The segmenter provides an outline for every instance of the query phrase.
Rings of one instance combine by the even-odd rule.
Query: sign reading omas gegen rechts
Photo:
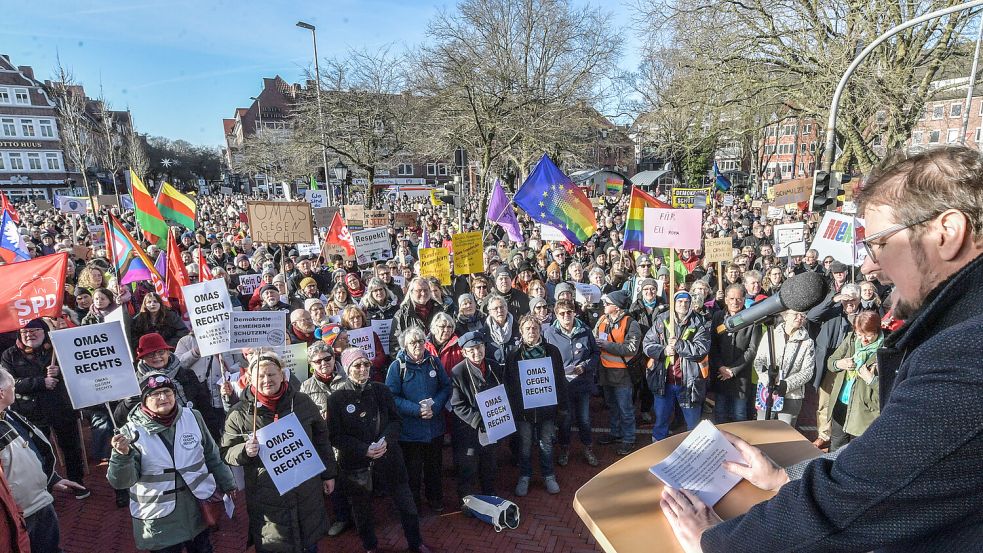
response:
[[[61,369],[60,376],[65,382],[73,408],[79,409],[140,394],[127,341],[120,322],[114,321],[54,331],[50,336]]]
[[[254,242],[259,242],[275,244],[313,243],[314,239],[311,203],[305,202],[249,201],[247,205],[247,212],[250,235]]]

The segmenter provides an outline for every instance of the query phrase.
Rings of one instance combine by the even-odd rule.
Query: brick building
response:
[[[937,95],[935,99],[926,103],[925,109],[913,129],[909,144],[911,150],[916,151],[935,146],[960,143],[962,135],[962,122],[968,79],[963,78],[950,81],[942,81],[933,84],[946,89]],[[977,89],[971,99],[967,129],[965,137],[965,145],[979,149],[982,142],[981,129],[983,125],[983,90]]]
[[[817,162],[816,156],[817,148],[821,148],[822,137],[819,127],[813,119],[803,118],[787,118],[766,128],[760,150],[762,158],[759,163],[765,168],[762,178],[774,182],[791,179],[811,177],[815,171]]]

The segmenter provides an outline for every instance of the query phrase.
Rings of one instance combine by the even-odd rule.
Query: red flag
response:
[[[7,332],[23,328],[28,322],[39,317],[60,317],[63,303],[68,253],[64,252],[57,254],[44,256],[31,260],[0,266],[0,297],[4,298],[5,309],[0,310],[0,332]]]
[[[19,216],[16,210],[5,194],[2,192],[0,192],[0,209],[7,211],[15,224],[19,224]]]
[[[204,248],[199,246],[198,251],[199,279],[199,282],[203,282],[208,281],[213,279],[211,271],[208,266],[206,260],[204,256]]]
[[[181,252],[177,245],[173,232],[168,232],[166,273],[165,278],[165,285],[168,295],[172,301],[172,305],[178,305],[182,313],[186,312],[183,293],[181,287],[190,284],[190,280],[187,273],[181,258]]]
[[[355,256],[355,250],[351,235],[340,214],[336,212],[331,222],[325,238],[325,245],[331,245],[343,248],[346,256]]]

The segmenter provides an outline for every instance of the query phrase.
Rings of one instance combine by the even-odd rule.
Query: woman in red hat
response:
[[[173,347],[167,344],[161,335],[157,333],[149,333],[139,338],[136,354],[138,361],[136,368],[137,378],[142,380],[149,373],[161,373],[175,382],[175,392],[180,406],[190,407],[210,405],[210,397],[205,383],[200,382],[193,371],[183,367],[179,359],[172,353]],[[129,398],[114,410],[118,420],[124,420],[138,403],[138,398]]]

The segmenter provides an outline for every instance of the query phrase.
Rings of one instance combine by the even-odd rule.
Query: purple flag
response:
[[[507,233],[511,241],[518,243],[523,243],[524,241],[519,223],[502,186],[500,180],[496,179],[496,181],[488,209],[488,219],[502,227]]]

